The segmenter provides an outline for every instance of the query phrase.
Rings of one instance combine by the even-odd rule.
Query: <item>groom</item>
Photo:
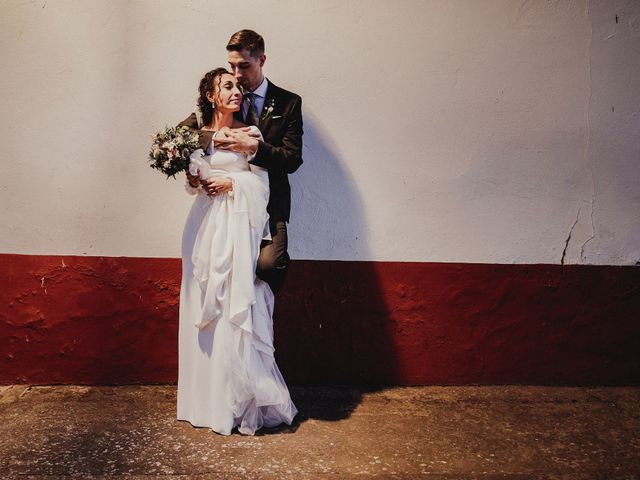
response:
[[[257,275],[268,283],[274,292],[279,291],[283,284],[289,263],[287,229],[290,213],[291,196],[288,175],[295,172],[302,163],[302,146],[303,124],[300,96],[276,86],[264,76],[263,69],[266,58],[264,51],[264,39],[254,31],[244,29],[232,35],[227,45],[228,59],[231,70],[244,90],[242,106],[236,114],[237,118],[248,125],[256,125],[262,133],[264,141],[259,140],[247,132],[234,130],[225,137],[213,139],[215,148],[255,154],[251,163],[267,169],[269,176],[270,195],[267,210],[270,216],[271,241],[263,243],[257,263]],[[193,114],[181,124],[198,129],[197,115]]]

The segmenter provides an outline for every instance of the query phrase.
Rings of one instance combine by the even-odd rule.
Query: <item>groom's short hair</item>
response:
[[[264,53],[264,41],[263,37],[254,31],[247,29],[243,29],[233,34],[230,39],[226,47],[227,51],[240,51],[245,49],[249,51],[250,55],[257,58]]]

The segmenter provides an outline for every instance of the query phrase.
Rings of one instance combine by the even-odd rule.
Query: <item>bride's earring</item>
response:
[[[215,104],[212,100],[211,102],[211,106],[212,110],[215,110]]]

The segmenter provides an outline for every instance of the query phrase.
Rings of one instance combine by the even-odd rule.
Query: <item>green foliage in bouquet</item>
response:
[[[175,174],[188,169],[190,160],[190,156],[196,149],[200,148],[198,140],[198,132],[185,126],[179,127],[167,127],[163,130],[156,133],[149,153],[150,167],[159,170],[169,177],[175,178]]]

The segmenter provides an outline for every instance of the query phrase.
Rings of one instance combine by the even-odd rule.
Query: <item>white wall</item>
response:
[[[290,228],[293,258],[317,259],[526,263],[559,263],[566,249],[564,263],[633,264],[640,259],[640,136],[640,3],[635,1],[515,1],[511,0],[455,1],[248,1],[235,4],[208,0],[158,1],[22,1],[4,1],[0,18],[2,163],[0,252],[9,253],[179,257],[182,225],[192,199],[184,192],[182,179],[167,181],[145,164],[150,135],[156,128],[175,123],[193,111],[198,82],[204,71],[226,64],[225,41],[239,28],[254,28],[267,41],[266,73],[272,81],[304,96],[305,164],[292,177],[294,204]]]

